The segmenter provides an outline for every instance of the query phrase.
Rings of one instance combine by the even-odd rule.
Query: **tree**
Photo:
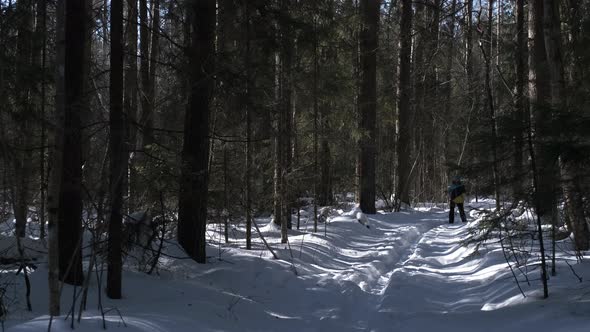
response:
[[[362,136],[360,142],[360,208],[365,213],[372,214],[376,213],[375,202],[376,140],[376,55],[378,43],[377,32],[378,34],[379,10],[379,1],[375,0],[360,0],[360,7],[362,26],[360,37],[360,55],[361,77],[360,92],[358,101],[360,117],[360,130]]]
[[[188,80],[189,84],[188,101],[185,120],[180,185],[178,224],[177,237],[180,244],[186,251],[188,255],[199,263],[206,263],[205,241],[207,214],[207,195],[209,175],[208,171],[209,149],[209,136],[210,102],[213,85],[214,53],[214,34],[216,7],[214,0],[193,0],[188,3],[188,11],[190,15],[190,44],[188,48]]]
[[[546,53],[550,76],[551,98],[551,110],[557,114],[561,119],[567,115],[566,88],[562,51],[559,3],[552,1],[544,0],[543,5],[544,15],[543,28]],[[581,173],[579,169],[577,153],[571,141],[568,145],[560,149],[559,166],[563,181],[563,186],[567,212],[571,227],[574,234],[576,250],[583,251],[590,249],[590,231],[585,217],[583,199],[578,179]],[[560,132],[559,136],[564,137],[566,133]],[[555,228],[557,220],[553,220],[553,225]]]
[[[85,106],[84,101],[84,50],[86,43],[85,39],[86,9],[85,0],[65,0],[65,36],[64,83],[65,87],[64,118],[63,173],[61,177],[59,212],[59,255],[60,279],[68,284],[81,285],[83,280],[81,252],[82,240],[82,163],[81,126],[80,117]]]
[[[246,144],[245,187],[245,198],[246,204],[245,208],[246,222],[246,248],[251,250],[252,228],[252,188],[251,184],[252,170],[251,171],[252,163],[252,115],[250,94],[251,78],[251,72],[250,68],[251,58],[250,50],[251,44],[251,36],[250,7],[249,2],[246,0],[244,4],[245,18],[244,22],[246,33],[245,39],[246,48],[244,56],[244,62],[246,69],[246,85],[244,94],[246,121]]]
[[[280,47],[277,59],[278,63],[276,72],[278,85],[276,90],[277,94],[277,111],[275,147],[275,189],[274,206],[275,223],[281,225],[281,243],[287,243],[287,229],[289,228],[291,216],[290,207],[292,205],[289,198],[288,184],[288,177],[291,165],[291,136],[292,118],[291,114],[292,110],[292,72],[293,50],[292,29],[290,20],[289,11],[291,4],[290,0],[280,0],[278,23],[280,36],[279,41]]]
[[[555,200],[554,187],[556,181],[555,176],[551,171],[555,169],[553,157],[547,145],[549,136],[548,129],[550,116],[547,98],[550,94],[548,87],[547,73],[545,71],[547,60],[543,35],[543,0],[533,0],[529,5],[529,90],[530,112],[535,121],[534,130],[536,146],[533,147],[533,138],[531,133],[534,129],[529,127],[529,152],[531,156],[531,166],[533,173],[535,207],[537,215],[537,224],[540,246],[542,277],[545,298],[548,297],[547,275],[545,253],[543,237],[542,223],[554,223]]]
[[[412,19],[412,2],[409,0],[402,0],[401,11],[400,34],[402,36],[400,44],[400,56],[398,94],[398,125],[399,129],[397,150],[398,168],[398,174],[396,194],[396,211],[400,210],[402,204],[410,205],[409,194],[409,187],[411,171],[410,159],[412,138],[411,107],[410,101],[411,101],[412,88],[410,83],[411,75]]]
[[[490,139],[492,158],[493,187],[496,204],[496,210],[500,210],[500,197],[499,178],[498,163],[497,134],[496,111],[496,106],[494,102],[492,82],[492,52],[487,54],[484,46],[483,33],[480,39],[480,46],[485,62],[485,87],[487,95],[487,104],[489,113],[490,129],[491,134]],[[490,45],[490,51],[493,47],[492,35],[493,21],[493,6],[494,0],[489,0],[488,5],[488,23],[486,37],[487,41]]]
[[[21,0],[16,3],[16,16],[18,20],[18,26],[16,66],[16,77],[15,81],[16,91],[16,109],[18,113],[18,123],[20,135],[17,136],[17,140],[14,146],[20,147],[16,151],[14,158],[14,171],[15,177],[13,187],[13,209],[16,221],[15,227],[15,231],[18,237],[24,237],[25,235],[28,211],[30,180],[32,169],[32,155],[30,147],[32,142],[32,122],[33,112],[31,75],[32,61],[32,45],[33,30],[32,0]]]
[[[110,115],[109,119],[110,129],[110,176],[109,180],[110,186],[110,215],[108,227],[108,248],[107,295],[113,299],[121,299],[122,259],[122,222],[123,188],[124,179],[126,172],[128,159],[125,146],[125,122],[123,108],[123,0],[111,0],[111,48],[110,59],[111,67],[109,91],[110,95]]]
[[[150,70],[150,27],[148,19],[148,13],[147,0],[139,0],[140,37],[140,68],[141,90],[140,96],[141,104],[141,119],[140,123],[143,132],[141,145],[142,147],[149,146],[153,143],[153,115],[151,102],[152,100],[151,94],[152,88],[152,84]],[[152,26],[151,34],[155,33]]]
[[[526,85],[526,61],[527,47],[526,42],[527,34],[524,23],[525,23],[524,0],[517,0],[516,7],[517,24],[516,25],[517,42],[516,61],[516,85],[514,99],[514,133],[513,137],[514,149],[514,162],[513,164],[515,176],[513,180],[513,193],[517,198],[523,196],[523,183],[522,179],[523,169],[523,146],[524,120],[527,108],[527,101],[525,93]]]
[[[129,150],[134,151],[137,145],[138,92],[138,69],[137,60],[138,38],[138,28],[137,24],[138,18],[138,0],[126,0],[127,4],[127,15],[128,21],[126,30],[127,44],[127,54],[125,58],[125,86],[124,109],[128,117],[126,138]],[[134,152],[132,152],[130,166],[128,183],[130,195],[129,208],[131,212],[134,208],[135,202],[137,185],[137,171],[133,164],[134,162]]]
[[[59,261],[60,257],[59,244],[59,217],[60,197],[63,171],[63,167],[65,116],[66,100],[65,95],[65,72],[58,68],[65,68],[66,34],[65,13],[65,6],[66,0],[58,0],[56,7],[56,60],[55,83],[56,94],[55,99],[55,110],[53,119],[55,124],[53,134],[51,138],[52,162],[48,186],[47,207],[48,205],[48,273],[49,295],[49,314],[53,316],[60,316],[60,308]]]

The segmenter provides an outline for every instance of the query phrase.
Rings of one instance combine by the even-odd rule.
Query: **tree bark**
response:
[[[449,26],[449,48],[446,65],[446,74],[445,81],[446,85],[445,90],[445,116],[449,117],[453,120],[447,122],[447,129],[445,130],[444,143],[444,158],[445,164],[450,166],[451,154],[451,148],[449,145],[451,123],[454,119],[452,109],[453,74],[453,62],[455,54],[455,39],[454,41],[456,17],[455,14],[456,10],[457,0],[452,0],[451,9],[452,17],[451,15]],[[450,169],[447,165],[444,173],[446,175],[442,183],[448,183],[450,176]]]
[[[31,146],[33,111],[32,100],[31,96],[33,83],[31,77],[33,42],[33,9],[31,0],[21,0],[16,3],[16,13],[18,28],[16,58],[16,77],[15,81],[17,109],[19,114],[18,129],[19,133],[16,137],[15,146],[20,147],[15,151],[14,162],[14,169],[15,175],[13,187],[13,210],[16,221],[15,226],[15,232],[17,237],[25,237],[28,212],[30,180],[32,173],[32,151]]]
[[[46,172],[45,145],[47,144],[46,140],[46,63],[47,57],[46,46],[47,34],[46,36],[47,22],[47,3],[43,0],[37,0],[36,6],[37,8],[37,23],[35,33],[35,42],[37,50],[35,56],[37,65],[41,72],[41,78],[39,84],[39,114],[41,121],[41,145],[39,162],[40,182],[39,188],[41,198],[39,215],[40,232],[39,237],[44,240],[46,236],[45,226],[46,220],[46,197],[47,185]]]
[[[513,179],[513,195],[518,199],[524,197],[523,184],[522,180],[524,171],[523,166],[524,124],[527,107],[527,99],[525,95],[526,81],[526,63],[527,49],[526,40],[528,35],[524,25],[525,16],[524,9],[524,0],[517,0],[516,7],[517,24],[516,25],[517,42],[516,65],[516,86],[514,100],[515,107],[514,116],[514,133],[513,137],[514,149],[514,172],[515,176]]]
[[[491,136],[490,140],[492,151],[492,172],[496,211],[499,211],[500,207],[500,198],[499,175],[498,166],[497,143],[497,139],[496,106],[494,100],[492,84],[492,58],[491,60],[492,52],[486,55],[486,53],[483,41],[480,38],[480,47],[484,57],[485,65],[485,84],[487,96],[490,126],[490,132]],[[486,36],[488,41],[490,44],[490,50],[492,49],[493,11],[493,4],[494,0],[489,0],[488,7],[488,24]]]
[[[65,102],[64,151],[69,152],[63,154],[63,168],[59,214],[59,251],[60,279],[66,283],[77,285],[82,285],[83,279],[81,254],[82,218],[82,174],[81,115],[86,107],[84,95],[84,51],[86,44],[85,38],[86,8],[85,0],[65,0]]]
[[[206,233],[208,184],[209,177],[208,170],[210,103],[213,87],[214,57],[215,53],[214,44],[214,33],[216,13],[216,5],[214,0],[194,0],[189,3],[191,33],[190,44],[188,51],[189,61],[189,82],[188,107],[186,113],[182,157],[179,202],[178,240],[189,256],[199,263],[206,263],[205,237]]]
[[[313,25],[314,30],[313,43],[313,89],[312,93],[313,97],[313,166],[314,172],[313,185],[314,205],[313,203],[314,221],[314,232],[317,232],[318,220],[318,214],[319,194],[317,177],[316,177],[319,171],[318,163],[319,155],[318,157],[319,148],[318,150],[319,143],[318,139],[319,135],[318,131],[319,105],[319,49],[317,19],[314,18]]]
[[[563,58],[561,51],[561,36],[559,3],[552,1],[544,0],[544,36],[546,53],[549,67],[551,91],[551,107],[553,111],[561,117],[567,112],[566,91]],[[579,169],[577,158],[574,152],[566,148],[562,148],[559,160],[560,171],[562,176],[566,207],[570,222],[573,226],[576,250],[583,251],[590,249],[590,232],[584,210],[583,195],[580,189],[578,177],[581,173]],[[560,137],[565,137],[564,133],[560,132]]]
[[[141,90],[140,94],[141,108],[141,118],[140,122],[142,133],[141,147],[145,148],[153,143],[153,135],[152,126],[149,125],[152,115],[150,91],[152,90],[151,84],[150,67],[150,29],[148,15],[147,0],[139,0],[140,37],[140,70]]]
[[[360,143],[360,208],[365,213],[372,214],[376,213],[375,202],[376,147],[376,55],[378,44],[378,27],[380,12],[379,0],[361,0],[360,3],[362,27],[361,31],[360,46],[361,80],[359,99],[360,125],[360,129],[362,136]]]
[[[60,197],[63,169],[64,128],[65,124],[65,76],[64,69],[66,64],[65,59],[66,42],[65,33],[65,4],[66,0],[58,0],[56,7],[56,59],[55,82],[56,95],[55,96],[55,110],[53,118],[55,124],[53,133],[51,139],[51,147],[52,165],[48,182],[48,194],[47,198],[48,216],[48,277],[49,299],[49,313],[52,317],[60,315],[59,258],[59,217]]]
[[[122,259],[122,221],[123,187],[124,178],[127,167],[127,158],[125,146],[125,122],[123,110],[123,0],[111,0],[111,42],[110,63],[111,67],[110,80],[110,116],[109,120],[110,128],[110,136],[109,140],[110,146],[110,215],[108,229],[108,251],[107,284],[106,292],[108,297],[114,299],[121,299]]]
[[[551,125],[551,112],[548,100],[551,94],[548,84],[549,80],[547,73],[547,57],[545,51],[545,44],[543,36],[543,19],[544,15],[543,0],[530,0],[529,6],[529,90],[530,112],[535,124],[529,125],[529,152],[531,156],[531,166],[533,173],[535,206],[537,215],[537,225],[542,261],[541,265],[544,297],[548,297],[547,273],[542,225],[555,222],[556,207],[555,188],[556,177],[555,173],[556,169],[555,165],[556,159],[549,148],[549,143],[551,138],[549,129]]]
[[[127,16],[128,20],[126,32],[127,42],[126,66],[124,79],[125,85],[124,109],[128,118],[126,132],[126,139],[128,146],[128,150],[132,151],[129,160],[129,173],[128,185],[129,199],[128,203],[130,212],[135,209],[137,192],[137,174],[134,161],[135,152],[137,145],[137,128],[138,106],[137,102],[138,88],[138,67],[137,63],[138,33],[138,0],[127,0]]]
[[[250,105],[251,101],[250,91],[251,79],[250,62],[251,58],[250,49],[251,45],[250,26],[250,8],[247,0],[244,5],[245,9],[246,51],[245,55],[246,81],[245,97],[246,127],[246,154],[245,185],[246,189],[245,193],[246,207],[246,247],[249,251],[251,248],[252,230],[252,217],[251,212],[252,206],[251,170],[252,160],[252,113]]]
[[[410,83],[411,77],[412,20],[412,4],[411,0],[402,0],[400,31],[401,38],[400,49],[398,95],[398,129],[399,127],[397,151],[398,166],[395,210],[399,211],[402,204],[410,205],[409,193],[410,173],[411,166],[410,161],[412,136],[411,103],[412,88]]]
[[[287,230],[290,226],[291,221],[290,208],[291,204],[289,194],[288,175],[290,171],[291,157],[290,149],[291,143],[291,118],[292,104],[291,100],[292,96],[292,76],[291,71],[293,50],[292,31],[289,11],[291,4],[290,0],[279,0],[279,15],[278,19],[279,31],[278,41],[279,45],[278,56],[276,60],[275,69],[276,81],[278,85],[275,92],[277,100],[276,123],[275,152],[274,197],[274,213],[275,217],[274,222],[281,227],[281,243],[287,243]]]
[[[152,14],[151,35],[149,63],[149,81],[146,92],[148,101],[147,106],[148,106],[144,115],[145,117],[145,126],[147,141],[144,145],[151,145],[154,140],[153,131],[155,118],[154,120],[156,101],[156,83],[157,63],[160,51],[159,43],[160,27],[160,0],[152,0]]]
[[[423,172],[422,186],[420,192],[423,192],[421,201],[428,201],[432,200],[438,191],[435,185],[437,177],[436,174],[436,163],[439,155],[436,150],[435,135],[436,131],[435,120],[435,106],[438,102],[439,88],[438,75],[438,57],[440,21],[441,0],[432,0],[428,8],[428,17],[429,29],[425,45],[427,58],[424,64],[425,68],[424,79],[424,107],[421,109],[423,122],[421,125],[423,128],[422,140],[423,139]]]
[[[551,147],[553,139],[553,115],[550,102],[551,92],[549,70],[544,38],[543,25],[544,9],[543,0],[532,0],[529,4],[529,92],[530,109],[534,122],[534,146],[537,159],[538,184],[539,188],[537,192],[540,211],[537,211],[544,223],[551,224],[556,217],[557,206],[556,193],[558,178],[557,155]]]

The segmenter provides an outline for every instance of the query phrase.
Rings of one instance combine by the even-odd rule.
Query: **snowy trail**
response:
[[[295,230],[290,231],[291,250],[280,242],[279,231],[270,225],[262,228],[266,238],[282,259],[273,260],[258,238],[253,242],[255,250],[244,250],[245,242],[239,229],[231,245],[224,247],[224,259],[204,265],[196,264],[189,260],[167,259],[159,276],[148,276],[142,273],[126,272],[124,280],[125,298],[116,302],[103,298],[105,308],[119,308],[128,327],[123,326],[117,314],[107,314],[109,331],[155,331],[159,332],[194,331],[407,331],[494,331],[513,332],[531,329],[538,331],[586,331],[590,321],[590,302],[573,301],[565,295],[553,301],[567,303],[558,308],[546,306],[538,298],[538,282],[533,282],[527,291],[534,296],[523,299],[515,286],[500,250],[493,246],[476,252],[474,246],[466,246],[463,242],[468,236],[468,230],[476,223],[448,225],[446,211],[439,209],[377,214],[369,217],[370,230],[357,223],[353,213],[343,213],[328,224],[328,236]],[[33,306],[39,311],[24,315],[21,323],[9,322],[9,331],[38,331],[47,326],[47,316],[42,316],[46,302],[46,272],[41,269],[32,275],[35,288]],[[80,327],[80,331],[102,331],[99,312],[90,311]],[[69,325],[59,320],[53,331],[69,331]],[[68,307],[67,295],[62,302],[62,307]],[[88,302],[96,301],[96,290]],[[208,251],[217,253],[216,247]]]

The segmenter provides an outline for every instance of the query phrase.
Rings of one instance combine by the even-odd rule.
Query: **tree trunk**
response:
[[[45,160],[46,144],[46,87],[46,68],[47,52],[46,42],[47,38],[46,34],[47,26],[47,4],[45,0],[37,0],[37,24],[35,33],[36,37],[38,64],[41,71],[40,93],[39,97],[40,107],[39,107],[41,122],[41,146],[39,163],[40,179],[40,194],[41,198],[39,215],[40,233],[40,238],[44,240],[46,236],[45,227],[46,197],[47,185]]]
[[[486,55],[484,44],[480,37],[480,47],[484,57],[485,65],[485,83],[487,95],[488,108],[489,112],[490,130],[491,137],[490,140],[492,151],[492,169],[493,183],[496,205],[496,211],[499,211],[500,207],[500,199],[499,176],[498,166],[497,143],[497,137],[496,110],[495,108],[492,84],[492,75],[491,71],[492,67],[492,58],[491,60],[492,53]],[[486,37],[490,45],[490,49],[492,49],[493,9],[493,4],[494,0],[489,0],[488,7],[488,24]]]
[[[558,179],[557,156],[551,146],[553,139],[553,116],[550,101],[551,93],[550,80],[543,28],[543,19],[544,15],[543,0],[532,0],[529,6],[529,97],[531,112],[534,122],[534,146],[537,159],[538,187],[537,193],[540,211],[537,211],[544,223],[551,224],[556,217],[557,206],[556,191]]]
[[[290,228],[290,206],[291,206],[288,189],[288,176],[290,169],[291,158],[290,149],[291,141],[290,137],[291,123],[291,101],[292,81],[291,74],[293,45],[290,19],[289,16],[290,0],[281,0],[279,14],[279,48],[275,71],[277,85],[275,93],[277,100],[276,132],[275,143],[274,207],[275,223],[281,226],[281,243],[287,243],[287,229]]]
[[[543,37],[543,0],[530,0],[529,5],[529,89],[530,113],[534,121],[534,130],[535,136],[532,135],[533,125],[529,125],[528,133],[529,151],[531,158],[531,166],[533,173],[535,206],[537,215],[537,226],[542,260],[541,269],[541,275],[543,283],[544,297],[548,297],[547,274],[542,224],[552,222],[556,209],[554,186],[556,181],[555,174],[554,158],[547,145],[550,138],[548,129],[550,128],[551,114],[547,99],[550,95],[550,90],[548,85],[549,79],[547,72],[547,59],[545,51],[545,43]]]
[[[449,28],[449,49],[447,57],[445,84],[445,111],[444,116],[451,118],[451,121],[447,121],[444,139],[444,161],[447,166],[444,172],[445,176],[442,183],[449,183],[450,171],[449,167],[451,158],[451,148],[449,143],[450,129],[454,120],[452,108],[453,74],[453,62],[455,54],[455,39],[454,41],[456,17],[455,14],[456,10],[457,0],[453,0],[451,6],[451,11],[452,15],[450,19]]]
[[[424,135],[426,131],[424,127],[426,120],[425,112],[426,104],[426,62],[428,39],[428,35],[425,31],[429,25],[427,18],[427,2],[421,2],[415,4],[414,26],[412,32],[414,43],[412,54],[412,70],[411,86],[413,87],[414,97],[412,107],[414,113],[412,130],[413,134],[411,143],[413,147],[411,151],[415,152],[415,164],[413,167],[413,174],[412,181],[408,183],[408,191],[413,186],[415,197],[419,201],[423,201],[422,192],[422,188],[424,180],[424,175],[422,171],[426,160],[424,152]]]
[[[144,145],[151,145],[154,140],[153,132],[154,124],[154,119],[156,103],[156,83],[157,63],[159,55],[160,15],[160,0],[152,0],[152,14],[151,35],[149,63],[149,80],[146,91],[148,100],[146,112],[144,114],[147,141]]]
[[[327,113],[328,111],[326,105],[324,105],[319,119],[321,128],[320,151],[319,156],[320,160],[319,164],[320,168],[319,175],[320,175],[319,184],[319,193],[318,204],[321,206],[325,206],[331,204],[332,199],[331,182],[331,174],[330,170],[331,162],[331,157],[328,139],[328,124]]]
[[[360,208],[365,213],[372,214],[376,213],[375,202],[376,142],[376,55],[378,43],[378,27],[380,11],[379,1],[375,0],[360,0],[362,28],[361,30],[360,47],[361,81],[359,99],[358,103],[360,115],[360,130],[362,134],[360,145]]]
[[[32,151],[31,147],[32,139],[33,106],[31,95],[33,83],[31,78],[32,58],[33,25],[32,4],[32,0],[21,0],[16,3],[16,13],[18,28],[16,59],[16,77],[15,81],[16,95],[16,108],[19,112],[18,127],[19,135],[16,136],[15,146],[20,147],[16,151],[14,158],[14,169],[15,173],[13,189],[13,210],[16,221],[15,230],[16,236],[21,237],[25,237],[27,219],[30,178],[32,174]]]
[[[314,17],[313,26],[314,30],[313,43],[313,92],[312,90],[313,98],[313,168],[314,172],[313,179],[313,186],[314,204],[313,208],[314,222],[314,232],[317,232],[318,220],[318,211],[319,195],[317,175],[319,171],[318,162],[318,143],[319,145],[318,136],[319,98],[319,49],[317,19]]]
[[[516,90],[514,98],[515,107],[514,116],[514,133],[513,137],[514,149],[514,164],[513,192],[514,198],[517,199],[524,197],[523,187],[523,183],[522,179],[524,174],[523,164],[524,126],[525,116],[527,108],[527,98],[525,97],[526,71],[526,59],[527,49],[526,40],[528,35],[524,25],[525,16],[524,9],[524,0],[517,0],[516,7],[517,24],[516,26],[517,42],[516,65]]]
[[[434,185],[436,178],[436,162],[438,159],[438,154],[436,150],[435,137],[436,130],[435,121],[435,114],[436,108],[432,106],[438,104],[438,88],[439,84],[438,79],[438,61],[437,57],[439,44],[440,14],[441,0],[433,0],[428,9],[428,21],[430,28],[425,45],[427,58],[424,64],[425,68],[424,79],[424,107],[421,109],[423,122],[423,132],[422,137],[424,146],[423,151],[423,162],[424,176],[421,190],[422,194],[422,201],[429,201],[434,197],[436,190]]]
[[[245,191],[246,209],[246,247],[249,251],[251,249],[252,219],[251,211],[252,207],[251,170],[252,160],[252,118],[250,88],[251,83],[250,60],[250,48],[251,44],[250,29],[250,9],[249,4],[246,0],[245,4],[246,46],[245,56],[246,80],[245,98],[246,126],[246,150],[245,181],[246,193]]]
[[[65,113],[66,104],[65,97],[65,74],[63,70],[66,64],[65,59],[66,43],[65,30],[66,26],[65,21],[65,4],[66,0],[58,0],[56,7],[56,59],[55,82],[56,95],[55,96],[54,130],[51,139],[51,153],[52,159],[49,179],[48,180],[48,194],[47,198],[48,212],[48,277],[49,299],[49,313],[52,317],[60,315],[60,295],[59,272],[59,236],[58,232],[59,226],[59,219],[60,197],[63,169],[63,165]]]
[[[559,3],[552,1],[544,0],[544,36],[546,53],[549,67],[551,90],[551,109],[560,116],[563,116],[567,111],[565,79],[563,57],[561,51],[561,37]],[[583,251],[590,249],[590,231],[586,219],[582,193],[580,189],[578,178],[580,174],[577,158],[575,152],[571,152],[566,149],[561,149],[560,163],[560,170],[564,181],[563,186],[565,196],[566,208],[570,221],[573,225],[576,250]],[[559,134],[563,137],[563,132]]]
[[[152,89],[150,75],[150,29],[148,15],[147,0],[139,0],[140,37],[140,68],[141,90],[140,94],[141,108],[141,117],[140,124],[142,132],[142,136],[141,147],[144,149],[153,143],[153,132],[150,123],[152,115],[151,100],[150,93]]]
[[[128,20],[126,33],[127,41],[127,48],[125,76],[125,88],[124,109],[128,118],[126,132],[126,140],[131,153],[129,161],[128,197],[129,211],[135,210],[137,191],[137,174],[134,161],[135,152],[137,145],[137,125],[138,109],[137,104],[138,82],[137,50],[138,46],[138,31],[137,27],[138,13],[138,0],[127,0],[127,14]]]
[[[85,38],[86,10],[85,0],[66,0],[65,7],[65,101],[64,151],[68,151],[63,156],[63,169],[59,210],[59,251],[60,279],[68,284],[81,285],[83,280],[81,253],[82,219],[82,167],[81,122],[80,117],[85,107],[84,103],[85,99],[83,94],[84,86],[84,51],[86,44]]]
[[[189,256],[199,263],[206,263],[205,239],[206,235],[208,183],[209,176],[208,171],[210,102],[213,88],[214,57],[215,53],[214,44],[214,33],[216,13],[216,5],[214,0],[195,0],[189,3],[191,34],[189,52],[189,98],[186,112],[182,158],[179,201],[178,240]]]
[[[108,257],[107,286],[106,290],[108,298],[121,299],[122,255],[122,216],[123,194],[123,182],[127,167],[127,159],[125,145],[125,123],[123,111],[123,0],[111,0],[111,42],[110,63],[111,67],[110,78],[110,136],[109,140],[110,148],[110,215],[108,229]]]
[[[400,31],[401,38],[400,47],[399,75],[398,92],[398,126],[399,130],[398,137],[397,153],[398,165],[398,177],[397,181],[395,210],[399,211],[402,204],[410,205],[409,193],[410,173],[410,160],[412,136],[411,106],[410,102],[411,100],[412,88],[410,83],[411,77],[411,59],[412,37],[412,4],[411,0],[402,0]]]

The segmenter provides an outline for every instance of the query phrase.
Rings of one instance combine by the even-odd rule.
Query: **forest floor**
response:
[[[526,298],[521,293],[507,264],[499,241],[492,240],[483,245],[468,243],[479,223],[477,208],[469,212],[469,223],[448,225],[448,210],[432,207],[397,213],[380,213],[369,216],[369,230],[356,221],[356,211],[335,210],[327,225],[321,223],[318,233],[312,233],[312,221],[304,210],[301,229],[289,231],[289,245],[280,244],[280,231],[265,219],[258,220],[262,232],[280,258],[275,260],[254,231],[253,250],[245,250],[244,228],[232,228],[229,244],[214,242],[221,237],[217,227],[210,226],[209,264],[201,265],[180,257],[184,254],[173,244],[168,244],[157,273],[150,275],[133,271],[133,264],[129,263],[124,274],[122,300],[110,300],[102,296],[104,319],[108,331],[152,331],[156,332],[197,331],[474,331],[588,331],[590,324],[590,263],[579,263],[565,250],[558,255],[557,275],[549,280],[549,298],[543,300],[538,262],[533,259],[516,272]],[[47,271],[43,263],[32,274],[32,313],[22,309],[25,295],[11,304],[6,324],[8,331],[47,331]],[[80,331],[101,331],[103,326],[102,314],[98,308],[97,282],[92,278],[88,309],[74,328]],[[70,331],[70,322],[59,316],[53,323],[52,331]],[[61,310],[68,310],[71,305],[73,288],[64,287]]]

